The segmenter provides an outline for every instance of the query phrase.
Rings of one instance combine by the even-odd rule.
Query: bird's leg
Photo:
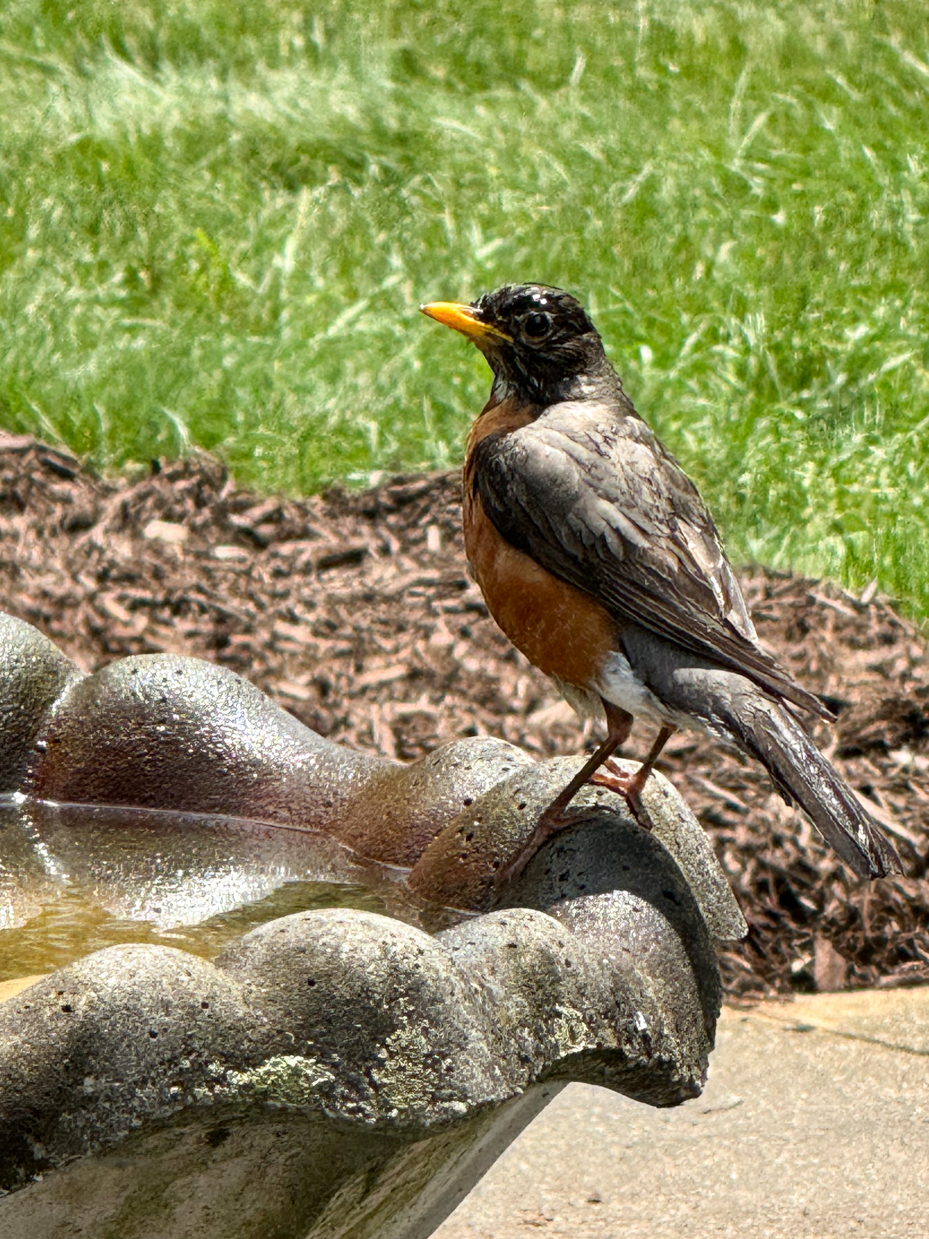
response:
[[[505,869],[498,871],[496,885],[502,885],[518,876],[543,844],[570,824],[572,819],[565,816],[565,810],[572,799],[629,736],[634,719],[633,715],[610,703],[603,701],[607,721],[608,733],[606,739],[578,772],[539,817],[535,831],[516,857]]]
[[[605,787],[624,796],[634,816],[640,821],[641,807],[641,795],[652,769],[670,737],[677,729],[672,725],[663,725],[660,730],[645,760],[634,773],[630,774],[616,767],[609,758],[603,763],[604,769],[594,773],[590,781],[596,785]]]

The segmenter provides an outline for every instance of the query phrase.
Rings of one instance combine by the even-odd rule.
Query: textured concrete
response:
[[[67,1239],[81,1233],[123,1239],[424,1239],[525,1125],[570,1080],[593,1081],[661,1106],[675,1105],[701,1091],[721,996],[710,931],[741,923],[726,885],[691,862],[705,842],[681,802],[669,796],[661,810],[677,817],[648,834],[622,814],[594,805],[569,832],[543,849],[511,890],[480,881],[478,888],[514,905],[463,920],[434,936],[386,917],[347,909],[303,913],[267,923],[227,949],[214,965],[174,949],[129,945],[98,952],[7,999],[0,1009],[0,1185],[12,1193],[0,1201],[0,1233],[12,1239]],[[65,813],[28,803],[10,806],[2,843],[17,842],[22,889],[29,886],[28,848],[36,876],[84,882],[115,906],[138,891],[139,863],[151,863],[151,835],[138,832],[137,811],[91,809],[88,830],[77,809]],[[172,848],[170,813],[159,817],[158,864],[181,875],[172,887],[155,874],[158,908],[205,916],[223,894],[213,881],[217,842],[233,868],[253,878],[276,865],[248,834],[229,833],[221,818],[179,816]],[[546,804],[563,777],[561,769],[541,764],[528,770],[521,788],[534,804]],[[123,841],[133,863],[114,865],[113,836]],[[449,913],[426,902],[421,911],[447,923]],[[483,874],[497,854],[492,834]],[[17,813],[28,828],[16,835]]]
[[[16,726],[0,735],[15,794],[0,807],[0,925],[20,924],[60,888],[80,891],[116,915],[188,925],[253,900],[317,865],[357,871],[362,855],[389,869],[410,923],[355,909],[322,909],[268,921],[226,949],[214,963],[163,946],[123,945],[96,952],[7,998],[0,1008],[0,1190],[0,1233],[7,1239],[97,1239],[425,1239],[514,1137],[569,1080],[597,1083],[655,1106],[676,1106],[702,1089],[721,999],[713,940],[741,935],[745,925],[699,825],[668,783],[656,775],[645,798],[652,830],[632,820],[622,799],[598,789],[583,793],[571,828],[541,848],[518,881],[498,880],[580,760],[535,763],[511,745],[488,739],[462,740],[408,766],[352,752],[316,736],[237,675],[205,662],[162,655],[123,659],[89,677],[80,675],[34,630],[19,624],[12,644],[0,647]]]
[[[411,864],[449,819],[515,769],[535,765],[525,753],[502,740],[484,737],[457,741],[407,766],[335,744],[314,733],[236,673],[203,660],[158,654],[123,658],[91,675],[69,673],[56,700],[42,698],[14,664],[7,670],[34,711],[30,735],[38,738],[32,760],[26,763],[21,752],[25,725],[19,721],[9,756],[4,758],[4,737],[0,734],[0,773],[10,766],[29,775],[0,790],[19,791],[44,800],[230,816],[326,832],[362,854],[390,864]],[[35,630],[23,625],[32,635],[31,645],[21,636],[32,662],[56,648]],[[7,660],[0,646],[0,666]]]
[[[521,1239],[530,1234],[589,1239],[834,1239],[864,1235],[890,1239],[922,1239],[929,1229],[929,989],[814,996],[746,1011],[723,1012],[706,1090],[677,1110],[654,1111],[608,1092],[572,1084],[525,1131],[435,1235],[435,1239]]]
[[[80,671],[53,643],[32,626],[0,611],[0,794],[21,790],[37,752],[35,742],[50,710],[69,684],[80,678]]]
[[[79,1234],[126,1239],[318,1239],[341,1235],[365,1239],[424,1239],[519,1131],[569,1079],[592,1080],[660,1105],[675,1105],[700,1091],[715,1024],[703,1011],[714,978],[673,978],[681,963],[675,928],[656,916],[648,921],[652,948],[643,961],[631,948],[605,959],[599,932],[581,937],[541,911],[516,908],[482,916],[435,936],[375,914],[339,909],[296,914],[254,929],[212,964],[169,947],[123,946],[100,951],[7,998],[0,1006],[0,1188],[0,1232],[9,1239],[60,1239]],[[621,942],[636,932],[643,909],[620,899],[600,908],[597,927]],[[672,966],[655,969],[662,952],[657,940],[664,940]]]
[[[714,939],[731,941],[742,937],[747,929],[706,835],[669,780],[656,771],[649,780],[642,797],[651,828],[645,831],[630,815],[624,798],[599,787],[583,788],[573,800],[569,815],[578,825],[556,837],[556,846],[545,850],[548,868],[531,863],[524,875],[503,892],[495,885],[496,873],[532,833],[541,813],[582,764],[583,758],[558,758],[509,771],[471,805],[455,814],[422,852],[410,876],[410,886],[436,901],[454,907],[485,910],[496,905],[540,898],[544,907],[558,899],[557,864],[575,855],[567,841],[599,826],[606,832],[596,857],[588,852],[586,873],[575,873],[576,889],[594,893],[624,885],[622,874],[649,864],[644,857],[666,851],[674,855],[679,869],[677,887],[695,899]],[[609,822],[620,818],[630,827],[623,839],[609,838]],[[626,846],[637,851],[636,863],[623,868]],[[619,768],[634,771],[639,763],[618,759]]]

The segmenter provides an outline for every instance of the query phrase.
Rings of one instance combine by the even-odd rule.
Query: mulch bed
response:
[[[204,455],[154,466],[120,479],[100,479],[71,456],[32,440],[0,435],[0,607],[38,626],[88,671],[129,654],[166,650],[215,660],[240,672],[314,729],[339,742],[409,760],[459,736],[491,734],[543,756],[580,753],[593,739],[549,684],[498,632],[467,572],[461,541],[458,474],[398,477],[362,494],[339,490],[301,501],[261,497],[237,488],[221,464]],[[837,728],[817,727],[817,739],[898,843],[908,876],[872,883],[860,881],[820,843],[806,819],[781,801],[761,767],[697,736],[675,735],[659,767],[677,784],[709,833],[752,929],[746,942],[722,952],[722,965],[729,996],[740,999],[803,990],[929,982],[929,661],[921,631],[870,588],[859,598],[826,583],[750,568],[741,575],[761,638],[805,684],[841,711]],[[638,728],[625,754],[642,757],[652,738],[648,728]]]

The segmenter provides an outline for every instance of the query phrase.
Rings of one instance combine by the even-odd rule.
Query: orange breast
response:
[[[512,430],[531,421],[537,411],[508,409],[502,405],[484,413],[472,429],[465,472],[463,504],[464,540],[469,563],[494,619],[517,648],[539,669],[577,687],[588,688],[596,681],[608,655],[620,648],[615,622],[603,606],[573,586],[558,579],[529,556],[505,541],[486,514],[476,488],[471,454],[474,446],[487,434],[500,429]]]

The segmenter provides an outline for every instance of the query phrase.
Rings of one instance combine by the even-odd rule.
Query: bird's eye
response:
[[[551,326],[551,318],[549,314],[542,312],[531,312],[524,319],[522,325],[522,333],[528,340],[539,340],[549,333]]]

